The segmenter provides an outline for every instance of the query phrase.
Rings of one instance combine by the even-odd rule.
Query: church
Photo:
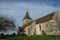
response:
[[[18,28],[17,33],[17,34],[21,34],[19,35],[24,34],[29,36],[32,35],[45,35],[43,34],[48,35],[60,35],[60,28],[58,22],[59,19],[58,12],[56,11],[49,14],[40,18],[35,19],[37,20],[31,20],[33,19],[29,16],[29,12],[27,10],[25,16],[22,20],[23,24],[23,25]]]

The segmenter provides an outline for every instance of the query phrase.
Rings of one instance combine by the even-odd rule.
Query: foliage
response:
[[[0,35],[0,38],[3,38],[5,36],[2,32]]]
[[[16,35],[14,32],[13,35]]]
[[[7,17],[1,16],[0,19],[0,33],[2,31],[6,32],[8,30],[14,30],[15,28],[15,24],[14,20],[11,19]]]

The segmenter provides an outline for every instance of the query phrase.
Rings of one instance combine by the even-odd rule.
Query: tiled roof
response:
[[[54,12],[50,14],[43,17],[39,18],[35,20],[36,22],[36,24],[42,23],[47,21],[51,20],[54,15]]]
[[[55,12],[51,13],[43,17],[39,18],[33,21],[36,21],[36,24],[42,23],[47,21],[51,20],[54,15]],[[32,21],[28,23],[23,25],[22,27],[26,27],[32,24],[34,22]]]

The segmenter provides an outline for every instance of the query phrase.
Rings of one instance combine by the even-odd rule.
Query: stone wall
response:
[[[51,19],[52,20],[42,23],[36,24],[35,20],[31,25],[26,27],[25,30],[25,34],[28,35],[42,35],[43,34],[42,30],[43,31],[48,35],[60,35],[59,27],[57,25],[59,24],[57,23],[58,17],[57,18],[58,14],[56,11],[54,15]],[[32,20],[28,20],[26,19],[22,22],[25,23],[30,21]]]
[[[42,35],[41,27],[40,24],[36,24],[36,28],[35,26],[36,30],[35,34],[38,35]]]
[[[26,24],[30,22],[31,21],[33,21],[29,19],[25,19],[22,21],[24,25],[25,24]]]

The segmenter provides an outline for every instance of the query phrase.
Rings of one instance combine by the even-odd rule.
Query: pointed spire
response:
[[[25,18],[24,16],[23,20],[26,19],[31,19],[32,20],[29,15],[28,8],[25,15]]]

